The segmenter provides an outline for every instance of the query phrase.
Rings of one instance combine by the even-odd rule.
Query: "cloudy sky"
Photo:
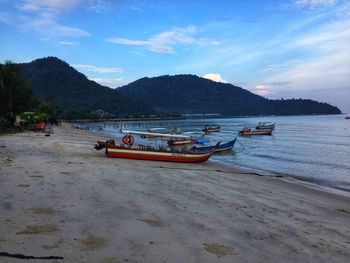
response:
[[[46,56],[56,56],[64,60],[91,79],[102,84],[112,87],[118,87],[145,76],[151,77],[168,74],[193,74],[219,81],[235,84],[267,98],[310,98],[330,103],[337,106],[344,112],[350,112],[350,0],[287,0],[283,1],[261,0],[185,0],[181,1],[147,0],[0,0],[0,63],[8,59],[17,62],[27,62]]]

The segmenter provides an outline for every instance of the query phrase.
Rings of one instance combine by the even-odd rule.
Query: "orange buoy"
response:
[[[133,136],[131,135],[125,135],[122,140],[122,141],[124,144],[132,146],[134,144],[135,140]]]

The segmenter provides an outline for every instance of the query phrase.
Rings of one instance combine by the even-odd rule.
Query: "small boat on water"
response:
[[[168,145],[173,146],[189,144],[200,144],[207,143],[210,141],[206,138],[201,137],[203,136],[196,136],[198,137],[193,137],[186,139],[188,138],[182,138],[176,139],[178,138],[168,140]]]
[[[211,147],[208,151],[200,151],[193,149],[189,151],[178,151],[162,149],[154,149],[153,147],[142,145],[133,148],[129,145],[121,144],[118,147],[113,140],[109,140],[105,142],[98,141],[94,148],[98,150],[106,149],[106,153],[108,157],[115,158],[142,159],[143,160],[166,161],[170,162],[191,163],[203,162],[208,160],[214,151],[216,146]]]
[[[346,116],[345,119],[350,119],[350,116]]]
[[[239,135],[243,136],[258,135],[272,135],[273,129],[266,129],[256,130],[252,130],[249,128],[243,128],[239,133]]]
[[[267,130],[272,129],[272,131],[275,127],[275,123],[267,122],[259,122],[257,126],[256,127],[257,130],[264,130],[269,129]]]
[[[216,132],[220,132],[221,126],[217,125],[206,125],[203,129],[204,132],[207,133]]]
[[[214,151],[214,153],[219,152],[232,150],[235,144],[237,138],[236,136],[233,140],[226,143],[217,145]],[[198,151],[208,151],[214,146],[206,146],[202,147],[196,147],[194,148]]]

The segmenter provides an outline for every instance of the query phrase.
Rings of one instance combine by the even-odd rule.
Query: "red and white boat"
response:
[[[135,140],[131,134],[143,135],[147,135],[147,132],[133,131],[127,131],[122,131],[125,135],[122,140],[123,143],[119,145],[119,146],[115,144],[114,140],[109,140],[105,142],[98,141],[94,148],[98,150],[106,149],[106,153],[108,157],[117,158],[121,158],[138,159],[147,160],[162,161],[175,162],[190,163],[203,162],[208,160],[218,144],[212,147],[206,151],[190,150],[187,151],[170,149],[164,148],[156,149],[150,146],[140,145],[137,147],[133,147]],[[174,138],[181,139],[189,139],[189,136],[182,135],[160,134],[155,134],[160,137]]]
[[[171,162],[192,163],[203,162],[208,160],[214,151],[216,146],[213,147],[207,151],[204,152],[195,150],[189,151],[158,150],[140,144],[138,148],[122,145],[116,146],[114,140],[109,140],[105,142],[98,141],[94,148],[98,150],[106,149],[106,153],[108,157],[115,158],[142,159],[143,160],[166,161]]]
[[[212,126],[208,125],[206,125],[203,130],[205,133],[218,132],[220,132],[221,126],[217,125]]]
[[[266,129],[256,130],[252,130],[249,128],[243,128],[240,132],[239,130],[239,135],[243,136],[258,135],[272,135],[273,129]]]

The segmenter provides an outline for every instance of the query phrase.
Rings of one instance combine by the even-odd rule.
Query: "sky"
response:
[[[155,0],[0,0],[0,63],[9,60],[17,63],[28,62],[42,57],[55,56],[65,61],[92,80],[109,87],[116,88],[144,77],[153,77],[163,75],[192,74],[214,80],[233,84],[270,99],[306,98],[326,102],[339,107],[342,111],[350,113],[350,0],[287,0],[283,1],[265,0],[179,0],[175,1]]]

